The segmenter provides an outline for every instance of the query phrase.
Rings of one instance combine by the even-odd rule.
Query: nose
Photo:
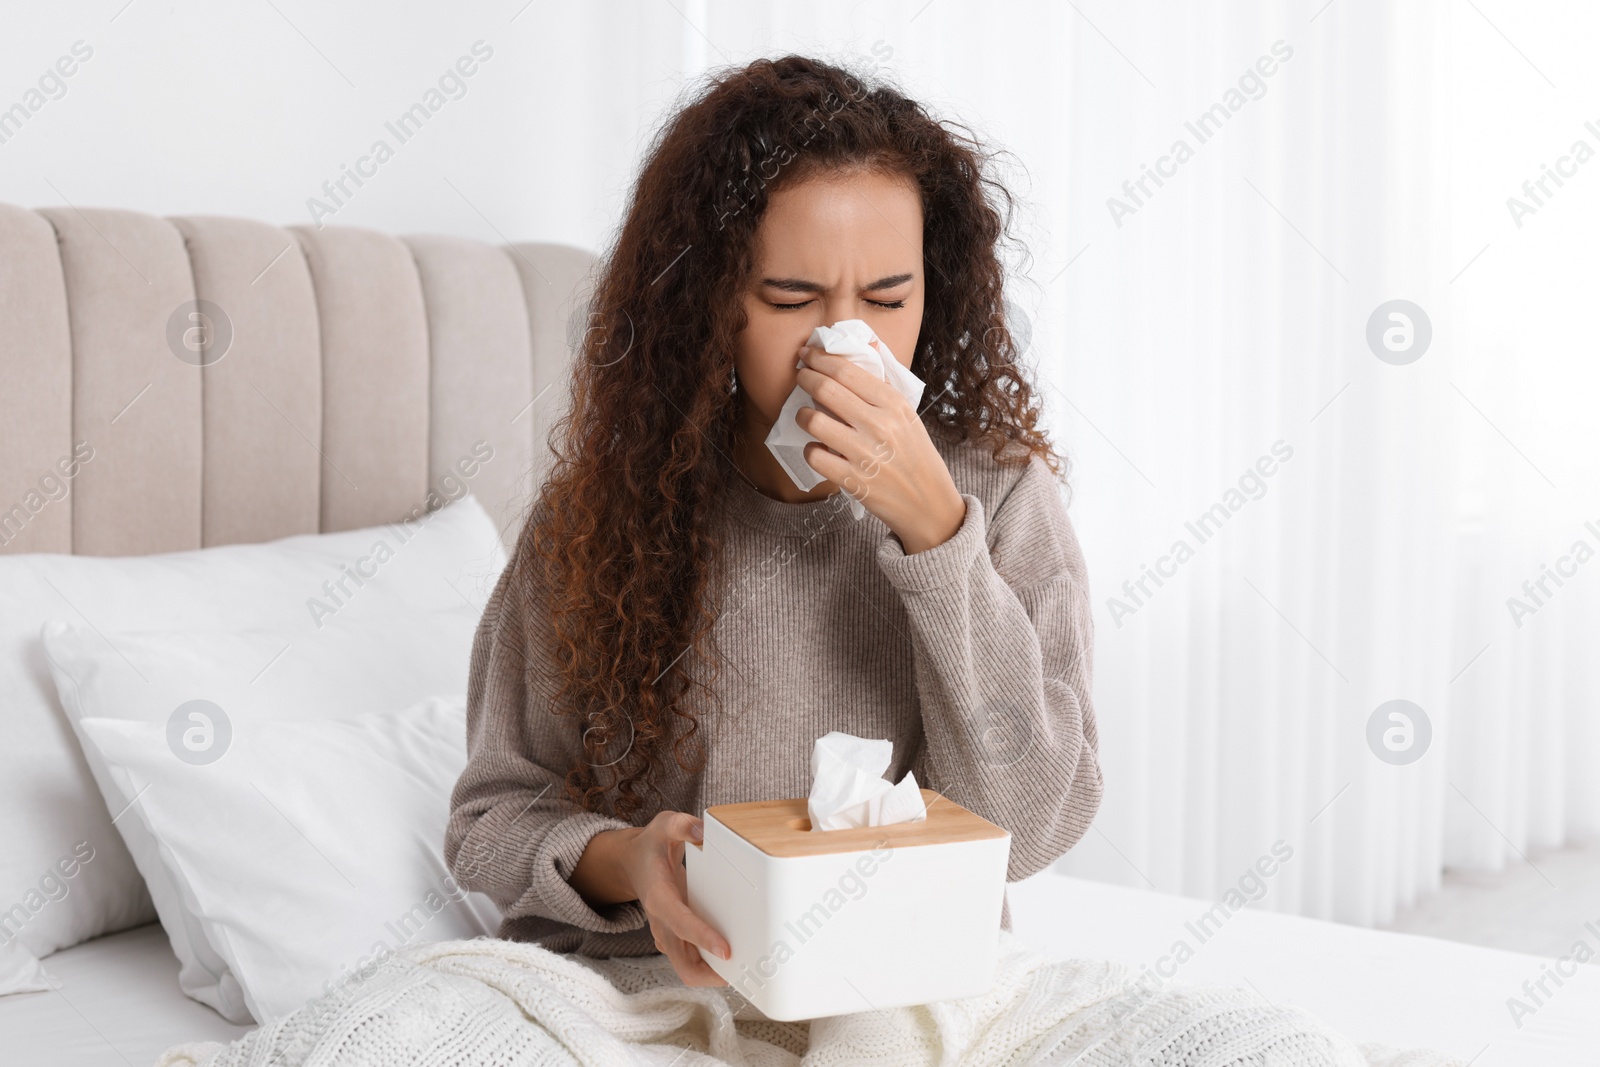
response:
[[[826,317],[821,324],[831,326],[842,320],[859,317],[853,295],[834,295],[823,301],[822,306]]]

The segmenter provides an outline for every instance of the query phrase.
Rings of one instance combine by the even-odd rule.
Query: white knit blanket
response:
[[[1050,963],[1001,929],[1001,954],[994,989],[978,997],[799,1022],[771,1022],[730,987],[685,987],[663,955],[602,960],[550,952],[534,945],[483,938],[407,946],[360,977],[228,1045],[211,1042],[176,1046],[163,1053],[155,1067],[397,1067],[408,1064],[477,1067],[547,1064],[617,1067],[634,1063],[664,1067],[862,1067],[1021,1067],[1032,1063],[1082,1067],[1232,1067],[1237,1064],[1279,1067],[1460,1067],[1460,1061],[1429,1052],[1356,1045],[1302,1010],[1270,1004],[1251,991],[1138,982],[1130,967],[1084,958]]]

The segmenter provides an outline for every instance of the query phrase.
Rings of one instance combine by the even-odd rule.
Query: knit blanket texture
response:
[[[987,993],[963,999],[795,1022],[771,1021],[731,987],[686,987],[663,955],[601,959],[552,952],[533,944],[483,938],[409,945],[297,1010],[228,1044],[198,1042],[168,1048],[155,1067],[510,1067],[514,1065],[581,1065],[585,1067],[1022,1067],[1028,1065],[1092,1067],[1462,1067],[1461,1062],[1434,1052],[1355,1043],[1302,1009],[1269,1003],[1254,991],[1142,981],[1125,965],[1096,959],[1047,960],[1002,929],[995,985]]]

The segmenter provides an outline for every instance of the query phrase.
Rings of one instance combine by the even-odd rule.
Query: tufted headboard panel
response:
[[[161,217],[113,209],[46,208],[35,211],[0,204],[0,553],[147,554],[363,527],[410,517],[471,490],[498,521],[509,549],[529,498],[549,467],[546,434],[567,401],[568,322],[584,298],[595,257],[581,249],[547,244],[492,245],[448,236],[394,237],[355,227],[277,226],[227,217]]]

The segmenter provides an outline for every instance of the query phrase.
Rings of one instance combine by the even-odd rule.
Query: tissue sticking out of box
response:
[[[899,363],[887,346],[864,320],[846,319],[829,326],[815,327],[807,342],[809,346],[843,356],[877,377],[886,381],[916,409],[920,401],[925,383]],[[804,460],[805,445],[819,440],[797,425],[796,416],[800,407],[812,407],[831,415],[835,414],[818,403],[800,386],[796,384],[764,442],[798,489],[809,491],[825,479]],[[847,493],[854,518],[859,519],[865,514],[864,505]]]
[[[811,762],[813,782],[807,804],[812,831],[819,831],[894,824],[927,819],[926,805],[913,773],[909,771],[897,785],[882,777],[892,761],[893,742],[865,739],[833,730],[815,741]]]

